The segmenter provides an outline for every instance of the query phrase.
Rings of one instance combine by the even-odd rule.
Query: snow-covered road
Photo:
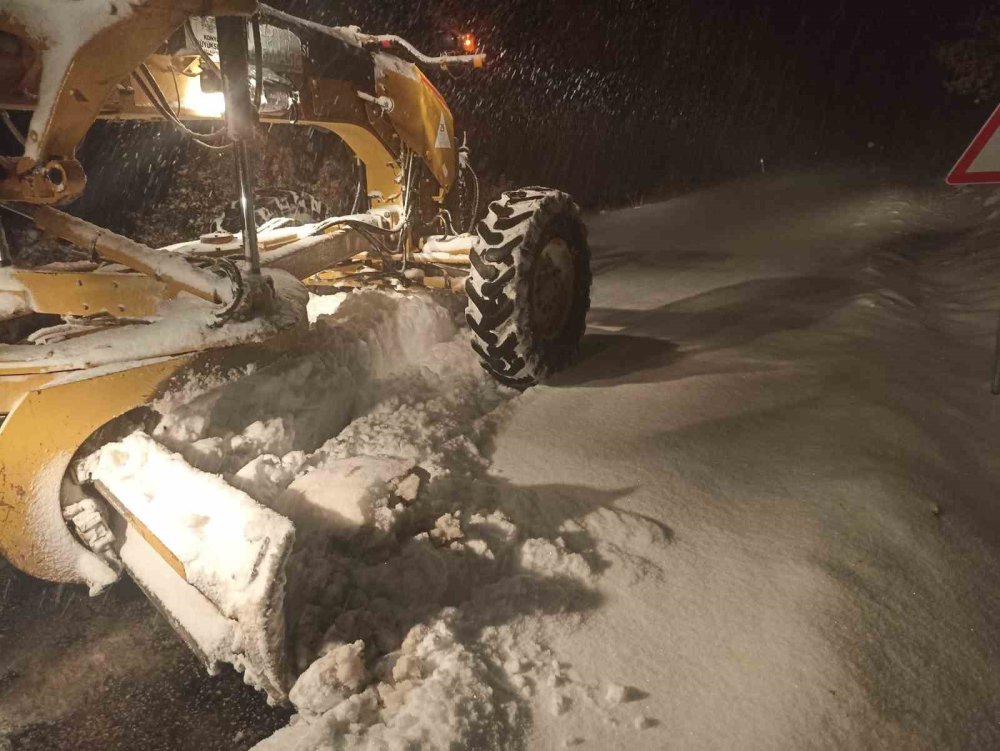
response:
[[[451,311],[421,296],[354,295],[317,324],[317,352],[258,375],[233,391],[173,409],[156,438],[285,514],[334,519],[338,531],[295,556],[293,638],[301,679],[292,695],[301,716],[259,748],[578,748],[610,749],[995,748],[1000,746],[1000,502],[1000,463],[993,457],[1000,405],[987,391],[994,323],[1000,300],[1000,234],[986,195],[909,187],[856,173],[745,180],[649,206],[590,217],[596,277],[592,311],[580,363],[548,384],[521,395],[493,386],[478,370]],[[6,728],[13,748],[55,748],[85,716],[98,731],[76,738],[78,748],[246,748],[285,722],[228,678],[184,678],[223,695],[217,721],[197,711],[198,734],[181,730],[192,707],[175,685],[188,656],[135,631],[161,628],[148,610],[133,602],[116,621],[106,607],[72,604],[72,618],[57,618],[35,601],[53,591],[0,571],[20,594],[0,610],[0,750]],[[121,690],[131,681],[154,689],[163,674],[168,734],[154,734],[135,710],[150,694]],[[67,660],[88,668],[104,665],[114,679],[63,692]]]
[[[633,684],[650,696],[616,719],[642,712],[661,724],[636,736],[584,709],[568,723],[540,715],[534,743],[554,748],[569,728],[595,748],[992,748],[1000,744],[1000,646],[996,435],[1000,426],[1000,403],[988,394],[991,337],[1000,295],[1000,235],[969,196],[878,185],[853,177],[752,180],[648,207],[602,215],[591,222],[598,274],[584,361],[550,385],[525,395],[496,439],[491,472],[505,481],[538,489],[541,500],[580,522],[610,565],[597,586],[607,599],[577,628],[561,630],[550,644],[594,684],[609,680]],[[667,546],[636,537],[607,506],[656,519],[674,532]],[[633,555],[655,562],[655,575],[637,576]]]

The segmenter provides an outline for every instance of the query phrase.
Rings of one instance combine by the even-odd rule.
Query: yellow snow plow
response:
[[[0,4],[0,103],[4,122],[23,145],[22,155],[0,157],[0,204],[6,211],[89,254],[87,262],[23,267],[0,232],[0,325],[19,324],[0,349],[0,553],[26,573],[51,581],[84,584],[97,593],[127,570],[209,667],[230,662],[274,701],[285,701],[291,677],[284,655],[284,571],[295,533],[292,522],[220,479],[195,469],[151,438],[146,429],[164,402],[217,389],[303,345],[309,285],[378,278],[467,292],[472,342],[486,370],[507,385],[524,388],[567,365],[584,331],[591,279],[585,229],[568,195],[539,187],[509,192],[490,204],[479,223],[477,187],[465,147],[459,148],[451,111],[419,66],[483,66],[481,54],[425,55],[401,38],[311,23],[249,0],[74,0],[3,0]],[[155,250],[54,208],[83,192],[86,176],[75,149],[96,119],[168,121],[203,147],[232,151],[242,219],[242,231],[213,233],[166,248]],[[325,129],[341,137],[363,164],[358,191],[363,199],[350,214],[301,223],[277,216],[260,223],[254,205],[252,145],[258,123],[298,124]],[[31,111],[27,132],[18,131],[7,111]]]

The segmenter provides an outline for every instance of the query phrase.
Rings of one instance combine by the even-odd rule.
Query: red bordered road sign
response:
[[[951,185],[982,184],[1000,183],[1000,122],[1000,107],[998,107],[960,158],[946,178],[947,183]]]

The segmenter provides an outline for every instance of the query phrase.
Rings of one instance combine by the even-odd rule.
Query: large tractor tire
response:
[[[472,268],[466,286],[468,297],[467,320],[472,332],[472,346],[480,356],[483,367],[500,382],[516,388],[524,389],[567,367],[574,358],[586,326],[592,277],[586,229],[579,216],[579,210],[568,194],[544,188],[528,188],[507,192],[490,205],[487,215],[478,225],[478,236],[470,255]]]

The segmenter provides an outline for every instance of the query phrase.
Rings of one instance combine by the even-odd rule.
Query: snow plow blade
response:
[[[261,505],[219,477],[199,471],[143,433],[137,432],[116,443],[109,444],[87,459],[80,471],[119,515],[112,523],[118,555],[128,572],[214,674],[222,662],[232,663],[244,676],[245,682],[265,692],[273,704],[287,701],[288,673],[285,658],[284,600],[285,568],[294,538],[294,527],[287,518]]]
[[[306,319],[306,295],[297,282],[281,272],[268,272],[276,293],[268,311],[251,320],[216,323],[215,306],[187,297],[157,307],[158,316],[110,327],[95,326],[45,343],[8,345],[0,349],[0,553],[23,572],[52,582],[85,584],[93,595],[116,582],[124,566],[212,672],[221,662],[230,662],[274,702],[285,702],[289,688],[284,655],[284,570],[294,533],[291,522],[229,486],[220,477],[202,474],[143,433],[126,434],[142,425],[155,423],[160,410],[180,393],[192,397],[233,382],[298,348]],[[131,278],[121,274],[111,280],[127,288]]]

